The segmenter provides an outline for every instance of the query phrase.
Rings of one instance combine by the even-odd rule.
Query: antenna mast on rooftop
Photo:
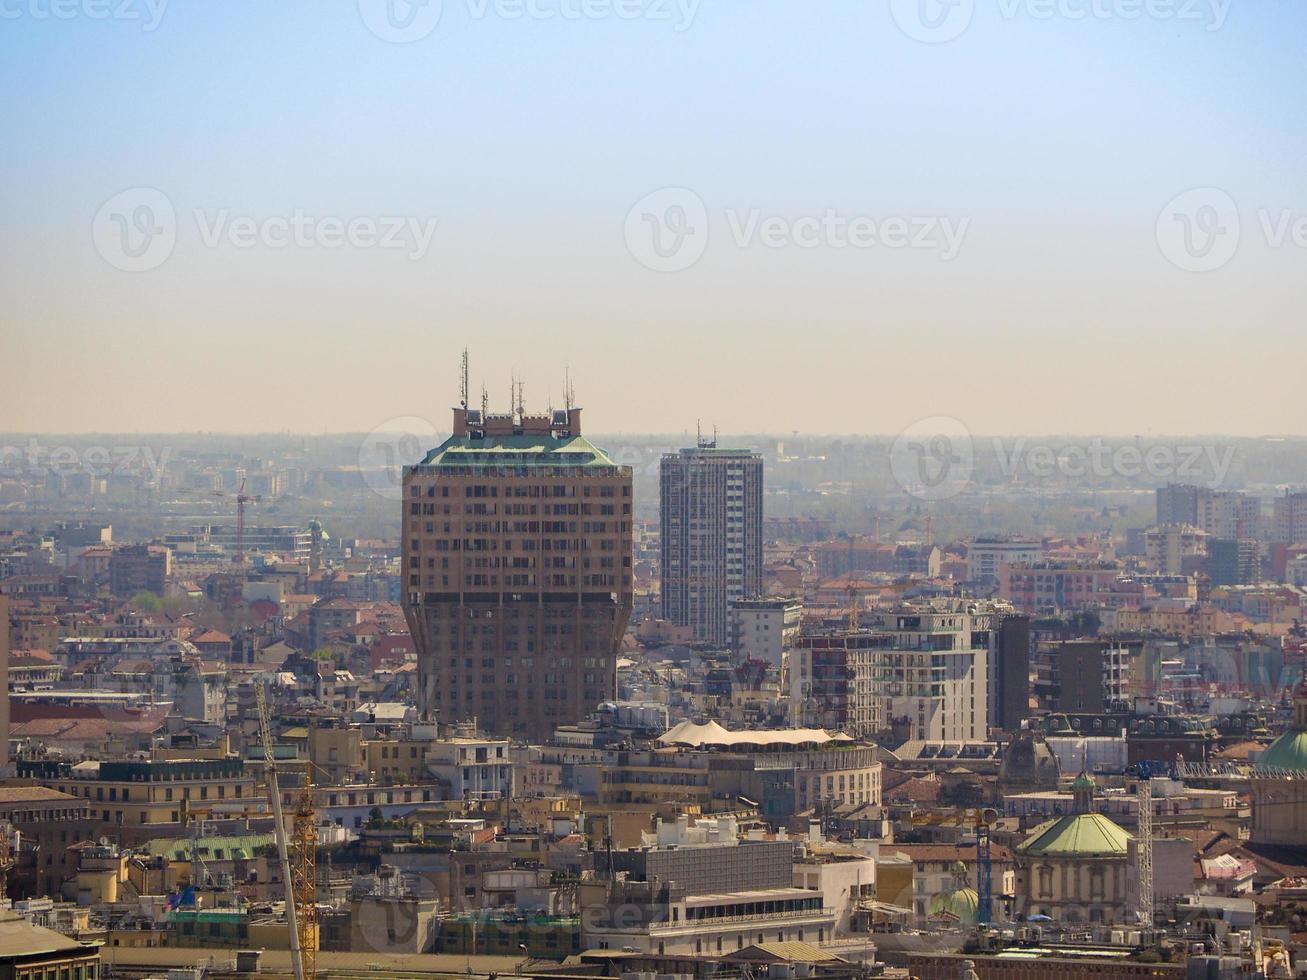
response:
[[[481,407],[482,419],[484,420],[488,413],[488,392],[483,381],[481,392]]]
[[[575,393],[570,378],[570,368],[565,368],[564,398],[565,404],[565,409],[570,413],[575,406]]]
[[[460,408],[467,409],[469,402],[469,352],[465,346],[461,359],[460,398]]]

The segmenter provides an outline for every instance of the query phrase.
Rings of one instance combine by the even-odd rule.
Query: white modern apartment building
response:
[[[1307,491],[1288,492],[1283,496],[1274,499],[1273,538],[1276,542],[1290,544],[1307,542]]]
[[[430,744],[427,757],[427,770],[447,787],[446,798],[456,800],[493,800],[513,797],[514,766],[510,752],[511,740],[456,736]]]
[[[1186,559],[1194,560],[1207,555],[1208,534],[1196,526],[1174,523],[1151,527],[1144,532],[1145,555],[1151,567],[1163,575],[1180,575],[1186,572]]]
[[[905,605],[875,617],[872,623],[857,630],[800,634],[789,657],[789,694],[793,723],[843,730],[856,737],[872,737],[896,725],[906,726],[909,739],[937,741],[983,741],[987,734],[990,662],[996,642],[993,605],[950,598]]]
[[[1042,542],[1033,540],[1000,538],[979,538],[967,545],[968,577],[971,582],[997,582],[1001,566],[1005,564],[1013,564],[1039,561],[1043,554]]]
[[[803,608],[802,601],[796,598],[746,598],[731,601],[729,613],[731,648],[738,660],[752,659],[761,660],[778,667],[800,629]]]

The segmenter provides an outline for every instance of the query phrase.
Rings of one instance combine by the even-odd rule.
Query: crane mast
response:
[[[271,735],[268,708],[263,683],[259,682],[255,686],[261,738],[266,762],[267,781],[274,819],[274,832],[286,898],[285,905],[291,961],[295,980],[306,980],[299,930],[296,913],[296,898],[281,799]]]
[[[300,948],[305,980],[316,980],[316,954],[318,945],[317,926],[317,886],[316,863],[317,832],[309,764],[306,763],[303,783],[298,799],[293,821],[293,888]]]
[[[1139,878],[1138,903],[1137,913],[1142,926],[1150,931],[1153,927],[1154,896],[1152,830],[1153,804],[1149,774],[1142,773],[1137,785],[1138,818],[1137,825],[1137,867]]]

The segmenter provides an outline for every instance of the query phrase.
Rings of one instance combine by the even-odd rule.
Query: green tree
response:
[[[131,598],[130,603],[143,613],[149,615],[156,615],[162,611],[163,605],[162,598],[152,592],[142,591],[137,593]]]

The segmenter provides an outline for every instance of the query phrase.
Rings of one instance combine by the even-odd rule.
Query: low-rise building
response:
[[[588,948],[710,955],[735,951],[757,942],[824,942],[834,938],[838,917],[820,892],[793,886],[795,847],[794,840],[739,839],[733,818],[705,819],[692,826],[686,816],[671,824],[661,822],[647,847],[613,853],[614,870],[626,875],[615,882],[605,905],[587,910],[583,920],[583,941]]]

